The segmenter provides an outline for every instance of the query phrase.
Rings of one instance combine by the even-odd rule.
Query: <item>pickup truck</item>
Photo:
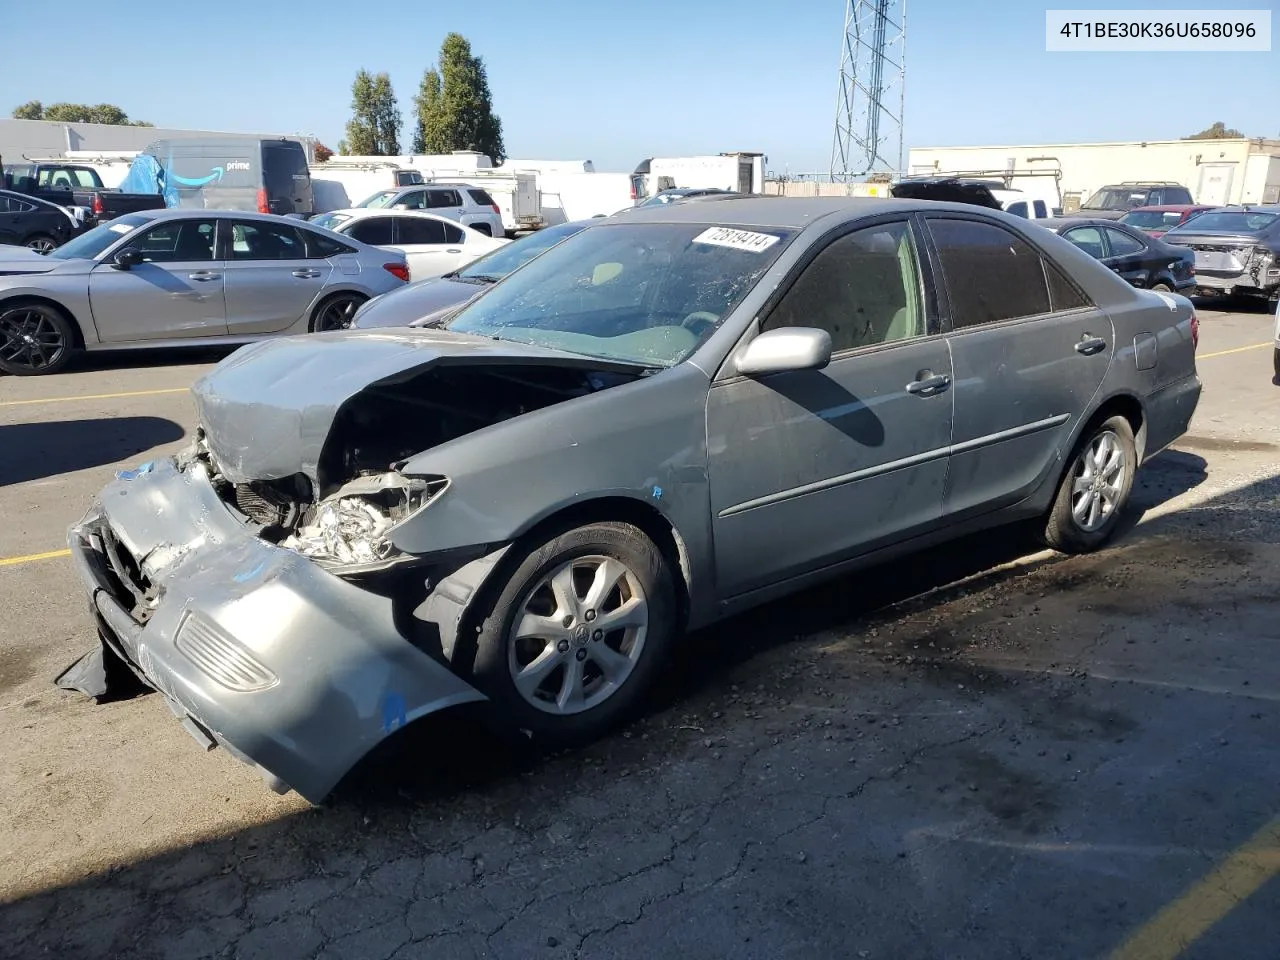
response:
[[[82,165],[30,162],[4,165],[1,187],[67,208],[88,229],[124,214],[166,207],[164,197],[159,194],[126,193],[106,188],[96,170],[91,167]]]

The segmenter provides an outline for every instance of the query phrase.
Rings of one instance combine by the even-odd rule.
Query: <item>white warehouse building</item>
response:
[[[1057,202],[1066,212],[1077,208],[1102,186],[1130,181],[1166,181],[1186,186],[1198,204],[1280,203],[1280,140],[1233,138],[1104,143],[912,148],[909,152],[909,174],[962,173],[995,176],[1002,171],[1015,172],[1010,185],[1042,197],[1053,192],[1054,178],[1047,173],[1059,169]],[[1028,171],[1041,171],[1041,176],[1030,175]]]

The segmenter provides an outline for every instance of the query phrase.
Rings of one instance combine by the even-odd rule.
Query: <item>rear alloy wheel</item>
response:
[[[368,299],[362,295],[354,293],[340,293],[327,298],[317,307],[313,316],[311,327],[313,332],[323,332],[350,329],[356,310]]]
[[[631,714],[653,683],[677,630],[675,591],[671,572],[661,552],[641,530],[624,523],[597,523],[569,530],[530,550],[509,577],[492,604],[482,611],[472,674],[473,683],[499,705],[507,720],[545,745],[567,745],[595,739]]]
[[[47,235],[40,234],[28,238],[25,242],[25,246],[41,254],[47,254],[56,248],[58,244],[54,238]]]
[[[41,304],[20,304],[0,308],[0,371],[11,375],[22,376],[40,375],[56,373],[65,366],[75,346],[74,331],[69,321],[57,309]]]
[[[1050,547],[1065,553],[1085,553],[1101,548],[1114,533],[1130,496],[1137,466],[1136,444],[1131,426],[1123,416],[1113,416],[1086,434],[1063,478],[1046,525],[1044,539]]]

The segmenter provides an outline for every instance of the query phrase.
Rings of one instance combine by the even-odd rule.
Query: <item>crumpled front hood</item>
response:
[[[634,372],[635,367],[524,344],[428,328],[379,331],[354,330],[266,340],[238,350],[193,385],[198,421],[217,468],[229,481],[270,480],[302,473],[315,484],[320,453],[341,405],[372,384],[407,379],[436,364],[524,363]]]

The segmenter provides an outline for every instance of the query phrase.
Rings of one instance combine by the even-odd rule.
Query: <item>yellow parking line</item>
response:
[[[1182,954],[1195,941],[1248,897],[1280,873],[1280,816],[1264,827],[1185,894],[1162,910],[1115,951],[1109,960],[1172,960]]]
[[[9,401],[0,401],[0,407],[49,403],[125,398],[180,393],[187,393],[190,388],[169,388],[161,389],[125,392],[93,395],[69,396]]]
[[[1201,360],[1233,354],[1266,347],[1270,347],[1273,345],[1272,340],[1264,343],[1259,343],[1241,347],[1210,353],[1197,355],[1197,360]]]
[[[0,567],[17,565],[49,559],[65,557],[70,555],[70,549],[63,549],[47,552],[15,557],[4,558],[0,558]]]

